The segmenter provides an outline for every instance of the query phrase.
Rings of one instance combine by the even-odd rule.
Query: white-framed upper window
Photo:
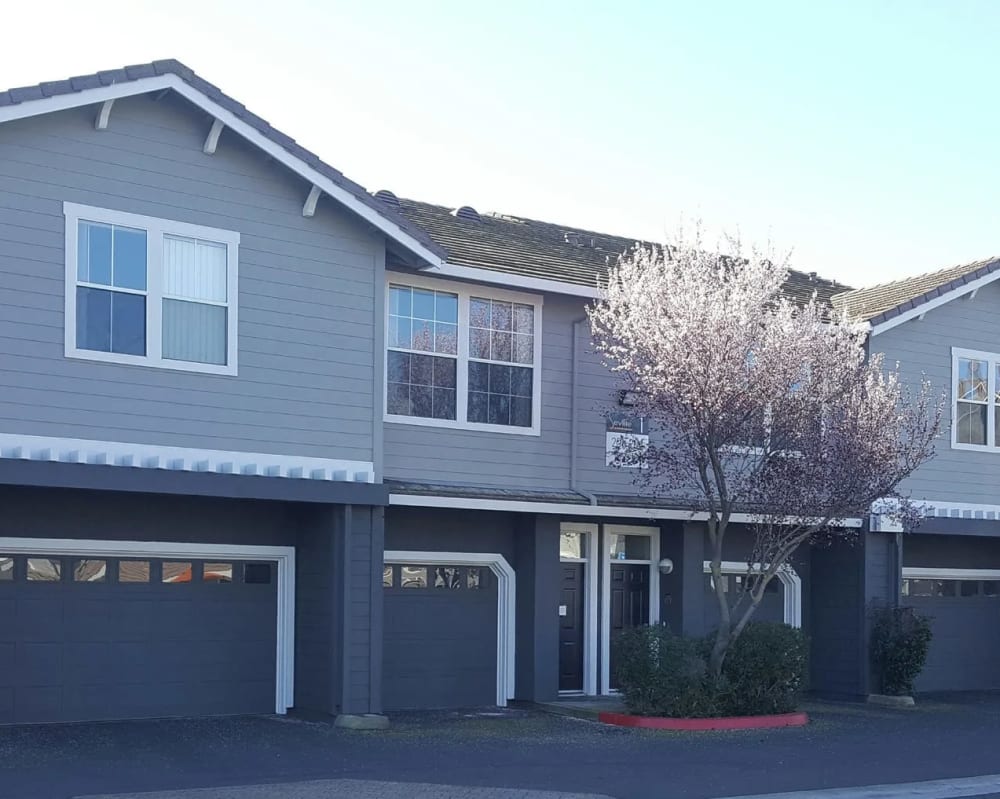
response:
[[[386,368],[385,421],[538,435],[540,430],[541,297],[448,282],[418,276],[389,273],[386,292]]]
[[[985,450],[1000,451],[1000,425],[997,418],[1000,413],[1000,355],[952,347],[952,447],[959,449]]]
[[[70,357],[228,375],[237,374],[237,285],[239,233],[66,202],[64,206],[66,247],[65,354]]]

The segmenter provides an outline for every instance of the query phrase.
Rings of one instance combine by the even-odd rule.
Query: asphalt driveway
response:
[[[808,707],[814,723],[803,729],[686,734],[621,729],[528,711],[399,715],[388,732],[362,733],[339,730],[327,723],[269,717],[153,721],[0,728],[0,797],[64,798],[88,795],[220,786],[261,785],[310,780],[349,779],[498,787],[604,794],[622,799],[674,797],[712,797],[972,776],[1000,772],[1000,695],[981,695],[925,702],[914,710],[892,710],[845,704],[821,704]]]

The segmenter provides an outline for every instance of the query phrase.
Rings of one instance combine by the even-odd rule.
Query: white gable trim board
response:
[[[374,483],[374,464],[370,462],[247,452],[226,451],[145,444],[0,433],[0,459],[40,461],[226,474],[329,481]]]
[[[71,539],[48,539],[4,537],[2,541],[3,554],[47,555],[132,558],[136,557],[214,559],[242,559],[271,561],[277,563],[276,676],[275,713],[284,714],[294,703],[295,603],[295,547],[274,546],[207,544],[170,542],[116,541]]]
[[[165,74],[159,76],[139,79],[21,103],[0,108],[0,123],[88,105],[107,103],[116,99],[171,89],[213,117],[213,131],[219,124],[232,130],[320,190],[422,259],[433,266],[442,265],[442,259],[414,237],[298,157],[292,154],[231,112],[174,74]],[[214,144],[209,136],[206,147]]]

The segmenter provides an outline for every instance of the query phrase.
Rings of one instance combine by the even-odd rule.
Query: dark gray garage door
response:
[[[753,617],[753,621],[784,622],[784,595],[785,587],[776,577],[768,583],[761,603]],[[706,632],[716,630],[719,625],[719,607],[711,576],[707,574],[704,577],[704,623]],[[724,588],[730,600],[730,608],[737,601],[742,590],[742,585],[745,575],[735,574],[723,574]]]
[[[1000,582],[991,580],[945,580],[903,579],[904,603],[931,617],[933,635],[926,666],[916,684],[917,691],[980,690],[1000,690]]]
[[[387,710],[420,709],[495,705],[497,696],[497,581],[487,567],[441,566],[418,564],[386,564],[384,578],[384,620],[383,701]]]
[[[7,555],[0,552],[0,723],[42,722],[217,714],[274,713],[275,707],[276,616],[276,568],[273,563],[208,562],[191,559],[127,559]]]

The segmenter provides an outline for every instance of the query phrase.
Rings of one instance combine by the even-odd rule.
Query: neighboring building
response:
[[[443,208],[362,189],[177,62],[167,61],[0,93],[0,489],[5,512],[0,529],[0,644],[0,723],[254,712],[358,713],[552,699],[562,691],[595,694],[613,689],[609,642],[616,629],[659,620],[692,635],[712,629],[703,524],[683,504],[640,497],[629,472],[606,465],[613,437],[648,433],[590,347],[585,311],[608,264],[634,241],[532,220]],[[765,600],[760,616],[806,627],[813,642],[813,687],[856,695],[867,690],[864,603],[898,592],[895,535],[865,532],[861,546],[801,551]],[[844,286],[795,272],[785,288],[791,296],[854,297]],[[733,581],[749,553],[747,533],[735,529],[725,558]]]
[[[868,587],[870,600],[879,596],[913,606],[931,616],[934,634],[926,669],[917,682],[918,690],[1000,689],[1000,674],[995,667],[1000,651],[1000,365],[1000,260],[992,259],[841,294],[834,298],[834,306],[871,325],[870,351],[882,353],[888,366],[898,363],[904,380],[916,390],[925,377],[947,399],[935,458],[920,469],[901,487],[925,508],[925,517],[913,533],[899,536],[887,521],[874,516],[871,535],[876,550],[885,555],[884,580]]]

